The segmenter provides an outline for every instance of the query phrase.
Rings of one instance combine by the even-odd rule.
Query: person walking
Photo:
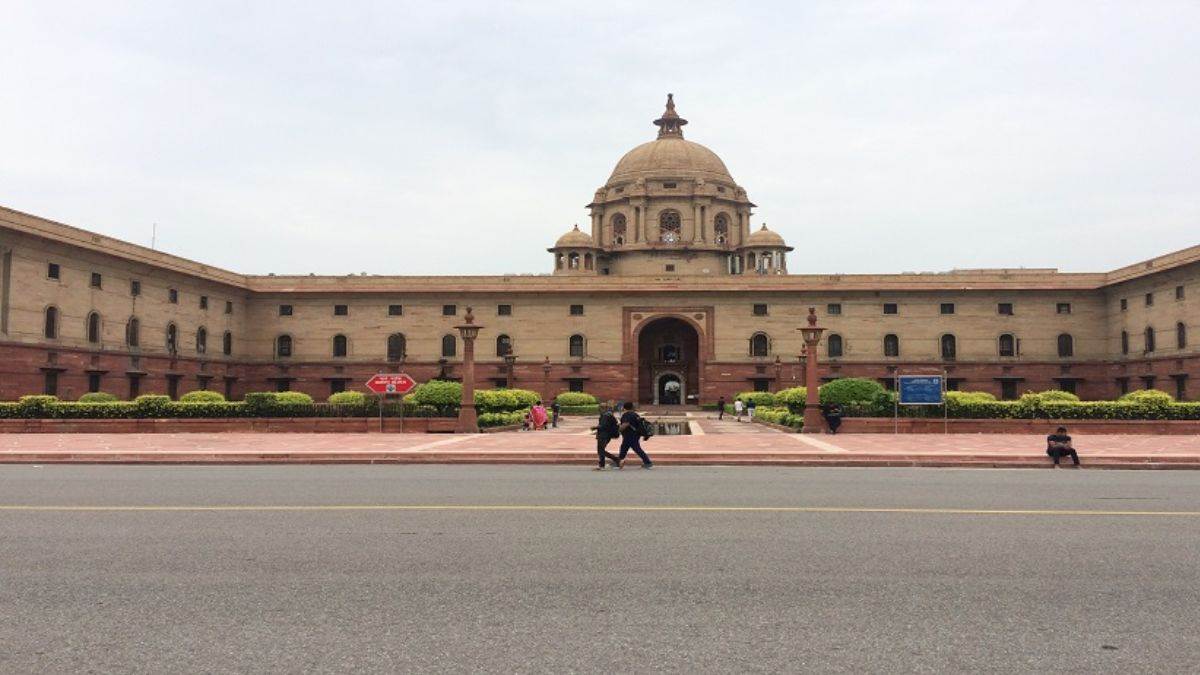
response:
[[[748,402],[746,407],[747,411],[748,419],[751,422],[753,422],[756,405],[755,399],[751,398]]]
[[[720,396],[718,403],[718,420],[722,420],[726,403],[726,400],[724,396]]]
[[[624,412],[621,417],[619,427],[622,440],[619,450],[617,467],[621,468],[628,451],[632,449],[642,461],[642,469],[652,469],[653,464],[640,445],[640,441],[649,438],[646,428],[646,421],[634,411],[634,403],[626,401],[624,405]]]
[[[741,399],[739,398],[735,400],[734,404],[735,420],[740,423],[742,417],[744,409],[744,405]]]
[[[597,470],[605,469],[607,460],[611,461],[614,466],[620,468],[620,461],[617,456],[607,452],[606,447],[611,440],[620,436],[620,428],[615,413],[615,407],[610,404],[605,404],[602,408],[597,425],[594,429],[597,442],[598,464]]]
[[[552,427],[557,429],[561,411],[561,406],[556,396],[551,405],[551,413]]]

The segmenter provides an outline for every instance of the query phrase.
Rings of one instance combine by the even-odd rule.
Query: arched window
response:
[[[757,260],[756,255],[753,251],[747,254],[746,262],[746,266],[752,270],[757,270]]]
[[[884,357],[898,357],[900,353],[900,343],[897,335],[893,334],[884,335],[883,344]]]
[[[619,246],[625,244],[627,233],[627,228],[626,217],[622,214],[617,214],[613,216],[611,223],[612,229],[613,243]]]
[[[456,356],[457,350],[457,345],[456,338],[452,335],[445,335],[442,339],[441,353],[443,358],[448,358]]]
[[[347,356],[347,339],[345,335],[340,334],[333,336],[332,343],[332,353],[333,357],[343,357]]]
[[[512,353],[512,340],[507,334],[502,334],[496,337],[496,355],[502,357]]]
[[[561,270],[564,268],[564,256],[561,252],[556,255],[556,269]]]
[[[1181,322],[1176,323],[1177,349],[1185,349],[1187,346],[1187,330],[1185,324]]]
[[[571,252],[568,256],[568,269],[576,270],[580,268],[580,255],[576,252]]]
[[[397,333],[388,336],[386,346],[388,361],[399,361],[405,358],[406,354],[406,337],[402,334]]]
[[[101,330],[100,315],[96,312],[90,312],[87,318],[86,332],[88,342],[95,344],[99,343],[101,339]]]
[[[584,270],[593,270],[594,268],[593,255],[590,253],[586,253],[584,257]]]
[[[140,338],[140,322],[136,317],[132,317],[127,321],[126,332],[126,343],[128,347],[135,347],[139,346]]]
[[[770,347],[769,339],[767,335],[763,333],[755,333],[750,339],[750,355],[754,357],[764,357],[769,355]]]
[[[1153,328],[1148,326],[1144,331],[1145,339],[1145,351],[1150,352],[1155,351],[1156,346],[1155,343],[1155,332]]]
[[[199,354],[205,354],[207,347],[207,331],[205,327],[201,327],[197,329],[196,338],[196,352]]]
[[[1121,354],[1129,354],[1129,336],[1128,332],[1123,330],[1120,335],[1121,349]]]
[[[276,356],[282,358],[291,357],[293,352],[293,341],[290,335],[281,335],[276,338]]]
[[[679,212],[671,210],[660,212],[659,221],[659,228],[660,240],[665,243],[676,243],[680,241],[682,233],[681,226],[681,218]]]
[[[583,336],[576,334],[569,337],[569,354],[571,357],[580,358],[584,357],[586,353],[585,348],[585,340]]]
[[[50,306],[45,309],[44,337],[48,339],[56,339],[58,336],[58,310],[55,306]]]
[[[841,357],[843,356],[843,347],[844,349],[843,338],[838,334],[830,334],[827,343],[827,356],[832,358]]]
[[[1059,334],[1057,341],[1057,349],[1059,357],[1072,357],[1074,354],[1074,344],[1073,337],[1069,334]]]
[[[223,335],[222,344],[222,353],[227,356],[232,355],[233,347],[233,337],[231,331],[225,331]]]
[[[715,217],[714,224],[714,239],[717,244],[724,244],[728,243],[729,225],[729,217],[724,213],[720,213]]]
[[[1011,334],[1003,334],[999,336],[998,343],[998,352],[1000,357],[1014,357],[1016,352],[1015,345],[1015,337]]]
[[[941,358],[946,359],[952,359],[956,358],[956,339],[954,335],[950,334],[946,334],[941,337],[940,342],[940,346]]]
[[[166,337],[165,346],[169,354],[176,354],[178,351],[178,329],[174,323],[169,323],[166,328]]]

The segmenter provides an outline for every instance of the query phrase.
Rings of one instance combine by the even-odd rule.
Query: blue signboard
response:
[[[937,375],[929,376],[901,375],[898,377],[899,391],[899,404],[904,405],[941,405],[943,401],[942,377]]]

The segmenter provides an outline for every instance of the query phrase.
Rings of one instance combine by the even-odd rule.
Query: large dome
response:
[[[625,154],[617,164],[609,179],[609,184],[634,180],[639,178],[662,177],[699,178],[734,184],[733,179],[723,162],[713,151],[702,145],[676,137],[666,137],[642,144]]]
[[[716,181],[733,185],[735,184],[724,163],[713,151],[700,144],[684,140],[681,128],[688,123],[676,113],[672,95],[668,94],[665,113],[653,123],[659,127],[658,139],[639,145],[624,155],[617,164],[608,181],[608,185],[648,178],[690,178]]]

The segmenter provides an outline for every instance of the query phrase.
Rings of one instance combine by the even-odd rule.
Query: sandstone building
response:
[[[212,388],[236,399],[248,391],[297,389],[318,397],[363,383],[373,372],[405,370],[419,380],[459,377],[462,351],[456,329],[469,305],[484,328],[477,347],[477,376],[503,386],[506,380],[505,351],[516,356],[514,385],[541,391],[584,390],[602,397],[664,403],[708,401],[743,390],[790,387],[802,381],[800,325],[808,307],[815,307],[826,332],[820,348],[820,377],[868,376],[890,384],[895,373],[944,371],[952,388],[989,391],[1008,399],[1026,390],[1068,389],[1086,398],[1110,398],[1132,389],[1159,387],[1183,399],[1200,396],[1200,332],[1200,245],[1109,272],[1061,273],[1051,269],[960,270],[933,274],[813,275],[789,272],[788,247],[781,235],[751,222],[753,204],[715,152],[683,138],[684,121],[669,98],[655,139],[626,153],[590,201],[590,228],[570,230],[550,248],[552,273],[542,276],[253,276],[227,271],[9,209],[0,208],[0,400],[43,391],[71,399],[98,389],[124,397]]]

